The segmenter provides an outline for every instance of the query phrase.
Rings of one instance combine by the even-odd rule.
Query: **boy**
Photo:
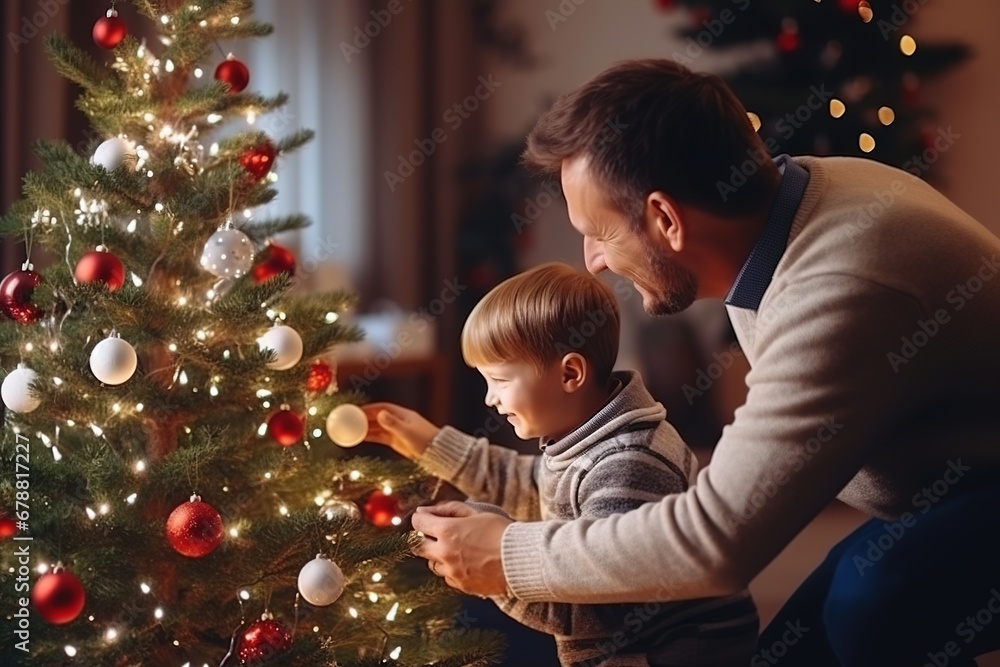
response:
[[[618,352],[619,310],[611,290],[598,279],[553,262],[519,274],[498,285],[475,306],[464,327],[461,340],[463,359],[482,374],[487,383],[486,403],[508,419],[520,439],[538,439],[542,454],[528,457],[446,426],[440,429],[415,412],[385,402],[365,406],[370,425],[368,440],[385,444],[451,483],[475,501],[493,503],[517,520],[597,518],[630,510],[668,494],[683,492],[695,480],[697,461],[665,417],[665,409],[648,394],[637,372],[612,372]],[[509,597],[493,598],[503,611],[526,626],[554,635],[561,665],[719,666],[748,665],[755,651],[758,626],[757,610],[746,590],[737,596],[670,603],[595,605],[527,603]],[[582,562],[580,576],[586,576],[586,562]]]

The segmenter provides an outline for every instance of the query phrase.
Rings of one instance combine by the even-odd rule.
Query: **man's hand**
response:
[[[504,531],[512,521],[502,516],[489,512],[479,513],[464,503],[452,501],[429,507],[418,507],[412,518],[413,528],[424,533],[424,540],[416,550],[416,554],[427,559],[430,569],[437,575],[444,578],[448,585],[468,594],[480,596],[506,595],[507,587],[502,565],[501,542]]]
[[[388,402],[378,402],[361,406],[368,418],[369,428],[366,441],[388,445],[396,452],[411,460],[415,460],[421,456],[431,441],[440,429],[435,425],[416,412]]]

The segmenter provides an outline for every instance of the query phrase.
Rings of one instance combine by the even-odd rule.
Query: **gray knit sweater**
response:
[[[629,511],[669,494],[683,492],[695,478],[697,462],[673,427],[665,420],[666,410],[650,396],[636,372],[615,373],[620,389],[598,413],[562,440],[541,444],[543,454],[529,457],[447,427],[442,428],[418,462],[428,471],[449,481],[474,500],[496,504],[511,516],[520,520],[598,518]],[[755,607],[745,591],[732,596],[672,604],[578,605],[555,603],[529,603],[511,598],[493,598],[504,612],[527,626],[555,636],[562,665],[747,665],[756,647],[758,621]],[[589,576],[584,562],[574,576]]]
[[[862,512],[888,519],[919,512],[926,488],[963,470],[955,492],[1000,480],[1000,412],[997,408],[997,378],[1000,374],[1000,240],[927,184],[907,173],[863,158],[794,158],[811,176],[795,217],[785,251],[757,310],[729,308],[731,320],[753,370],[747,375],[748,397],[722,435],[710,462],[687,491],[612,518],[513,523],[503,534],[503,566],[508,585],[520,600],[592,603],[689,599],[741,591],[835,496]]]

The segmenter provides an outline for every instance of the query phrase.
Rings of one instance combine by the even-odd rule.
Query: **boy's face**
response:
[[[566,396],[561,380],[562,372],[559,363],[550,364],[542,373],[528,362],[505,362],[496,364],[476,366],[487,382],[486,405],[493,407],[510,422],[519,438],[526,440],[541,438],[560,438],[574,428],[576,424],[565,425],[566,411],[560,409]]]

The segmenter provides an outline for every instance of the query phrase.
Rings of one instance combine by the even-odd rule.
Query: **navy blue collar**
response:
[[[725,300],[726,305],[757,311],[772,278],[775,270],[786,249],[791,226],[805,192],[810,176],[807,170],[794,162],[789,155],[783,154],[774,158],[774,162],[782,171],[782,178],[773,208],[757,241],[740,271]]]

